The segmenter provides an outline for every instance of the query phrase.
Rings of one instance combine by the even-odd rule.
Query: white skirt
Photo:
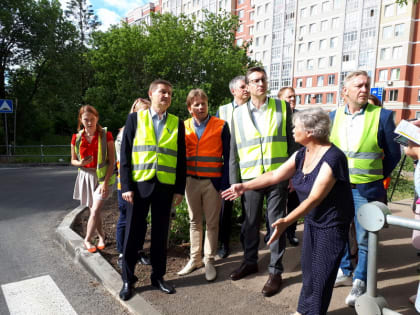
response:
[[[73,196],[73,199],[80,200],[81,204],[90,208],[92,207],[94,199],[94,193],[99,184],[98,178],[96,174],[96,169],[79,168],[78,173],[75,184]]]

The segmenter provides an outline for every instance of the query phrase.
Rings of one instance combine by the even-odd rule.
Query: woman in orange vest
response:
[[[185,135],[187,163],[186,197],[190,220],[190,259],[186,266],[177,275],[185,275],[205,265],[205,276],[208,281],[213,281],[217,274],[214,263],[218,242],[219,217],[221,206],[220,191],[229,187],[228,168],[230,141],[229,127],[225,121],[208,114],[208,98],[205,92],[199,88],[190,91],[187,97],[187,106],[192,118],[185,121]],[[204,216],[206,221],[206,230],[204,250],[204,261],[202,261],[202,255],[203,222]]]

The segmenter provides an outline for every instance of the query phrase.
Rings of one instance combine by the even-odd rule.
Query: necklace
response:
[[[314,164],[318,159],[322,150],[322,145],[321,147],[317,149],[316,153],[314,153],[312,159],[306,163],[304,162],[304,166],[301,168],[305,178],[310,172],[312,172]],[[306,153],[310,152],[308,151],[310,150],[306,149]],[[305,157],[305,161],[306,161],[307,154]]]

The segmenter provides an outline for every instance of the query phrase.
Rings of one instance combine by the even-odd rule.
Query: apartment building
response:
[[[371,77],[372,87],[382,88],[384,106],[395,111],[396,119],[420,117],[420,38],[419,20],[420,16],[420,6],[409,1],[408,5],[400,6],[393,0],[160,0],[156,6],[152,3],[130,12],[127,21],[138,21],[152,11],[168,12],[177,15],[183,14],[202,19],[204,10],[216,13],[222,10],[237,15],[240,21],[240,25],[236,33],[236,44],[240,46],[250,42],[249,51],[250,57],[261,62],[266,70],[269,78],[270,95],[275,95],[282,86],[293,86],[296,90],[298,106],[303,108],[317,104],[327,109],[332,109],[342,104],[340,94],[343,80],[347,73],[359,69],[367,71]]]

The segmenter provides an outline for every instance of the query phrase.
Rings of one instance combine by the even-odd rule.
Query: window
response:
[[[317,31],[317,27],[316,23],[313,23],[309,25],[309,33],[311,33],[311,34],[316,32]]]
[[[261,6],[258,6],[257,9],[257,13],[256,13],[258,17],[260,15],[261,11]]]
[[[266,3],[265,6],[265,12],[267,15],[269,8],[269,3]]]
[[[386,17],[390,17],[394,15],[394,11],[395,5],[394,3],[386,5],[385,4],[384,15]]]
[[[240,10],[238,13],[238,16],[240,19],[244,17],[244,10]]]
[[[325,39],[321,39],[319,42],[319,49],[322,50],[326,49],[327,47],[327,40]]]
[[[304,25],[305,26],[300,26],[299,33],[300,36],[302,36],[306,34],[306,26]]]
[[[278,77],[280,74],[280,64],[278,63],[274,63],[276,64],[271,64],[271,68],[270,75],[272,77]]]
[[[335,9],[343,7],[342,6],[343,0],[333,0],[333,5]]]
[[[333,18],[332,21],[331,26],[333,30],[334,28],[334,30],[339,28],[339,18],[337,17],[335,18]]]
[[[375,53],[375,49],[366,49],[368,50],[364,50],[360,51],[359,56],[359,67],[369,66],[374,63],[376,57]]]
[[[327,93],[326,96],[326,102],[327,104],[331,104],[333,103],[333,99],[334,95],[333,93]]]
[[[318,104],[322,103],[322,94],[316,94],[315,97],[315,103]]]
[[[322,21],[321,22],[321,26],[320,31],[327,31],[328,25],[328,20],[324,20]]]
[[[314,60],[312,59],[308,59],[307,62],[307,70],[313,70],[314,68]]]
[[[308,42],[308,51],[314,51],[315,47],[314,42],[312,41],[310,42]]]
[[[301,72],[304,70],[304,61],[298,61],[297,64],[297,70]]]
[[[296,95],[295,99],[296,105],[300,105],[301,103],[301,95]]]
[[[338,37],[332,37],[330,40],[330,48],[333,49],[338,47]]]
[[[237,31],[238,33],[242,33],[244,29],[244,25],[242,24],[240,24]]]
[[[249,18],[250,20],[254,20],[254,11],[253,11],[249,13]]]
[[[407,5],[403,4],[398,4],[397,6],[396,4],[397,13],[395,14],[399,15],[404,14],[407,10]]]
[[[395,69],[391,69],[391,80],[399,80],[400,78],[400,68],[393,68]]]
[[[298,53],[300,53],[304,52],[305,48],[305,44],[303,43],[302,43],[298,45]]]
[[[380,60],[386,60],[391,58],[391,48],[387,47],[389,48],[381,48],[380,53]]]
[[[256,23],[256,29],[258,33],[261,29],[261,21],[260,21]]]
[[[268,35],[265,35],[263,39],[263,45],[265,45],[267,41],[268,37]]]
[[[269,19],[266,19],[264,22],[264,29],[267,29],[269,26]]]
[[[343,38],[344,42],[351,42],[357,40],[357,31],[352,31],[350,32],[345,32]]]
[[[329,67],[331,67],[335,66],[336,62],[336,56],[329,56]]]
[[[240,5],[244,3],[244,0],[238,0],[238,5]]]
[[[310,8],[310,15],[313,16],[317,14],[318,12],[318,6],[316,3],[314,6],[313,4]]]
[[[335,83],[335,74],[332,74],[328,75],[328,85],[334,85]]]
[[[281,56],[281,47],[275,47],[277,48],[273,48],[272,51],[272,57],[275,58],[280,58]]]
[[[393,26],[385,26],[384,28],[383,26],[382,39],[385,40],[390,39],[392,37],[393,33]]]
[[[330,11],[331,7],[331,2],[329,1],[324,1],[322,4],[322,12],[325,12]]]
[[[292,54],[292,46],[290,43],[289,45],[285,45],[283,48],[283,56],[286,57],[290,57]]]
[[[256,37],[255,46],[258,47],[260,43],[260,37]]]
[[[346,52],[348,53],[344,53],[342,59],[343,62],[347,62],[355,60],[356,55],[355,52]]]
[[[415,117],[416,119],[420,119],[420,112],[415,111],[417,112],[415,112]],[[395,113],[395,112],[394,111],[394,113]],[[394,119],[394,121],[395,121],[395,120]]]
[[[300,12],[300,17],[303,18],[307,17],[308,12],[307,8],[302,8]]]
[[[318,68],[321,69],[325,69],[327,66],[327,59],[326,57],[322,57],[318,59]]]
[[[324,81],[324,77],[322,76],[318,76],[317,79],[317,85],[318,87],[322,87],[324,84],[323,85]]]
[[[236,44],[237,42],[237,46],[241,47],[243,44],[243,39],[241,38],[239,39],[237,39]]]
[[[270,89],[275,90],[279,89],[279,80],[270,80]]]
[[[305,104],[310,104],[311,102],[311,95],[310,94],[306,94],[305,97],[305,101],[304,99],[305,103],[304,101]]]
[[[380,70],[379,73],[379,81],[387,81],[388,77],[388,70],[386,69],[382,70]]]
[[[363,43],[364,48],[372,48],[376,47],[376,43],[375,39],[376,35],[376,31],[375,27],[371,27],[373,28],[370,28],[362,30],[360,34],[362,44]]]
[[[397,37],[402,36],[404,32],[404,28],[405,24],[403,23],[401,24],[396,24],[395,27],[394,32],[394,36]]]
[[[417,101],[420,102],[420,88],[418,91],[418,96]],[[417,114],[417,113],[416,112],[416,114]]]
[[[303,79],[302,78],[298,78],[296,81],[296,87],[300,88],[303,87]]]
[[[312,77],[307,77],[306,80],[306,87],[309,88],[307,87],[312,87]]]
[[[394,59],[401,58],[402,54],[402,46],[395,46],[394,48],[393,46],[392,54],[392,58]]]
[[[254,26],[249,26],[249,34],[252,35],[254,34]]]
[[[398,90],[394,89],[396,90],[390,90],[389,93],[389,101],[397,101],[398,99]]]

